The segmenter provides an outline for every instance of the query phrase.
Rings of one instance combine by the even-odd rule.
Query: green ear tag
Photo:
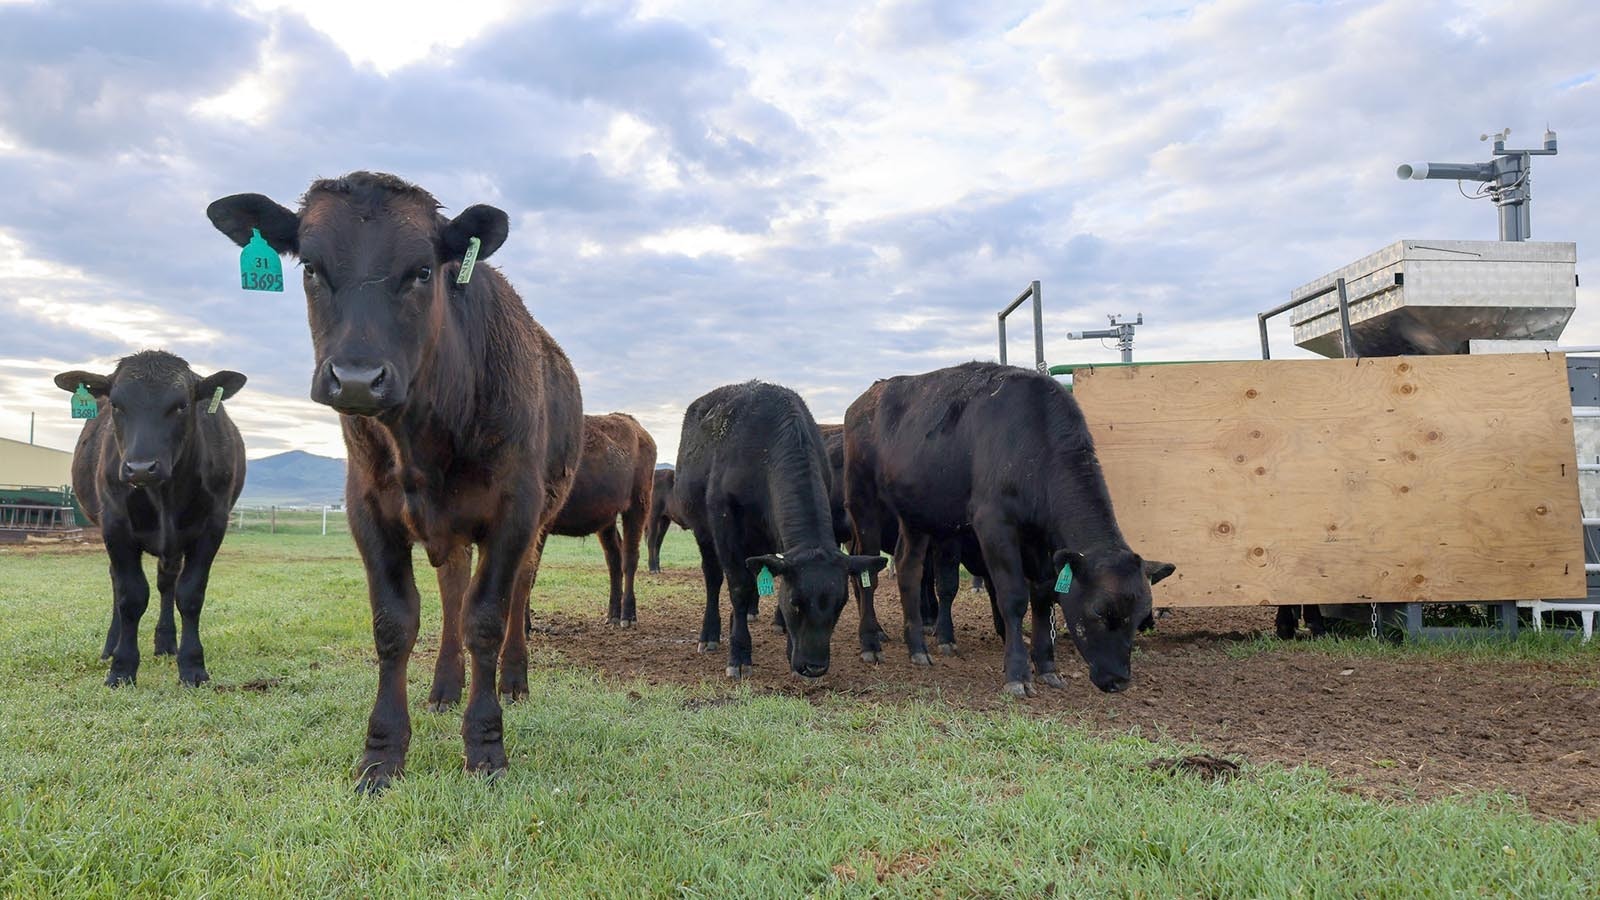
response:
[[[456,280],[458,284],[466,284],[470,282],[481,243],[479,238],[473,236],[469,241],[468,248],[462,262],[460,271]]]
[[[217,412],[220,403],[223,398],[224,390],[223,386],[217,386],[214,391],[210,402],[207,409],[208,414],[213,414]]]
[[[242,250],[240,258],[241,285],[243,290],[283,292],[283,277],[281,261],[278,254],[265,240],[258,229],[253,228],[251,238]]]
[[[1072,571],[1070,565],[1063,565],[1054,589],[1057,593],[1066,593],[1069,589],[1072,582]]]
[[[867,571],[862,571],[859,575],[859,582],[862,588],[871,588],[871,574]]]
[[[775,585],[773,575],[767,567],[764,566],[757,575],[756,583],[758,591],[758,595],[764,597],[771,597],[775,592]]]
[[[71,418],[76,419],[92,419],[97,418],[98,413],[96,400],[87,390],[85,385],[79,383],[71,398]]]

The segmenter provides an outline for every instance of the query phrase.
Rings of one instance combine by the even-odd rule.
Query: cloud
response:
[[[1438,183],[1399,184],[1391,172],[1402,159],[1486,159],[1476,133],[1512,124],[1515,144],[1549,121],[1562,130],[1562,155],[1535,162],[1534,234],[1599,247],[1591,173],[1600,159],[1599,92],[1589,35],[1600,33],[1600,6],[1554,0],[1512,8],[1463,2],[1028,4],[980,6],[931,0],[798,4],[664,0],[488,7],[432,30],[428,13],[397,3],[371,29],[337,5],[262,2],[246,11],[214,4],[0,4],[0,278],[0,311],[9,339],[0,367],[0,433],[16,437],[34,408],[51,419],[40,435],[65,446],[73,427],[48,376],[159,343],[204,367],[244,370],[251,383],[230,406],[253,456],[292,446],[337,449],[336,416],[306,400],[312,359],[301,297],[238,292],[237,249],[210,228],[202,210],[219,195],[256,190],[291,205],[313,178],[370,167],[421,182],[453,210],[484,201],[509,211],[512,237],[493,259],[576,363],[590,412],[633,411],[673,459],[682,409],[703,391],[756,376],[801,389],[819,419],[835,420],[874,378],[996,355],[994,312],[1034,278],[1044,283],[1047,353],[1053,361],[1115,358],[1064,333],[1104,325],[1105,314],[1144,312],[1138,358],[1254,356],[1254,312],[1280,302],[1293,287],[1400,237],[1493,237],[1493,211]],[[1569,337],[1600,343],[1600,316],[1586,287]],[[1026,327],[1012,328],[1015,354],[1028,357]]]

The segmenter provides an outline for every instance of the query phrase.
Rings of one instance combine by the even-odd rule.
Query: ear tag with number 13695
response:
[[[265,240],[258,229],[253,228],[251,238],[243,248],[240,258],[241,287],[245,290],[283,292],[283,277],[281,261],[278,254]]]
[[[758,591],[758,595],[762,597],[769,597],[773,595],[775,591],[775,586],[774,577],[770,570],[764,565],[757,575],[756,584]]]
[[[460,271],[456,280],[458,284],[469,284],[481,244],[479,237],[473,237],[469,239],[468,248],[462,262]]]
[[[1072,581],[1072,570],[1070,565],[1063,565],[1054,589],[1057,593],[1066,593],[1070,588]]]
[[[76,419],[92,419],[97,418],[98,412],[96,400],[88,391],[85,385],[79,383],[71,398],[71,418]]]

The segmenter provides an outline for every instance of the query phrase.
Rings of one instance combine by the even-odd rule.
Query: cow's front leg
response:
[[[219,548],[226,526],[225,520],[212,532],[203,533],[187,552],[176,586],[176,605],[182,618],[182,630],[177,649],[177,658],[179,679],[182,684],[193,687],[210,680],[204,661],[204,654],[199,635],[199,620],[204,605],[209,573]]]
[[[1067,684],[1058,671],[1055,655],[1055,641],[1053,615],[1056,606],[1053,580],[1031,583],[1032,641],[1032,659],[1035,671],[1040,681],[1053,688],[1066,688]]]
[[[357,790],[371,793],[381,791],[403,771],[412,732],[407,700],[406,672],[419,627],[420,599],[414,580],[411,542],[402,523],[381,518],[374,504],[361,503],[350,508],[352,531],[367,574],[374,643],[379,666],[377,695],[369,719],[364,751],[358,770]]]
[[[996,610],[1004,628],[1004,693],[1019,697],[1027,697],[1035,694],[1027,645],[1023,636],[1023,618],[1030,604],[1030,587],[1023,571],[1023,565],[1014,530],[1005,525],[979,519],[974,526],[989,570],[988,579],[994,593]]]
[[[459,702],[465,679],[461,639],[461,609],[471,575],[471,548],[463,545],[453,549],[442,565],[436,571],[441,601],[442,619],[439,652],[426,707],[431,711],[442,712]]]
[[[509,603],[526,601],[526,595],[515,594],[525,572],[529,584],[534,574],[533,565],[526,565],[534,538],[538,509],[509,508],[480,549],[480,561],[468,591],[462,617],[464,641],[472,659],[468,698],[461,728],[464,745],[464,770],[492,777],[503,774],[509,768],[503,741],[502,709],[497,692],[497,663],[506,639]],[[525,497],[537,492],[522,492]]]
[[[162,557],[158,563],[157,588],[160,602],[158,618],[154,633],[153,653],[157,656],[175,655],[178,648],[176,626],[174,616],[178,580],[184,564],[182,557]]]
[[[113,538],[107,542],[111,576],[115,597],[115,621],[116,644],[112,651],[110,669],[105,682],[107,686],[115,687],[136,682],[139,657],[137,642],[138,624],[149,603],[149,585],[141,563],[141,551],[129,541]]]

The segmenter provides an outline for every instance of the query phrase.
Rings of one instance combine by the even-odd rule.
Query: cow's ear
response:
[[[441,255],[444,260],[451,261],[462,259],[468,250],[470,239],[474,237],[479,239],[480,244],[476,259],[485,260],[503,245],[508,235],[509,221],[506,213],[495,207],[480,204],[469,207],[447,223],[441,236]]]
[[[83,385],[93,397],[99,398],[107,395],[110,387],[110,379],[106,376],[79,370],[75,370],[61,373],[55,376],[54,383],[61,389],[70,393],[75,393],[79,385]]]
[[[1153,560],[1144,560],[1142,564],[1144,573],[1152,585],[1158,583],[1173,574],[1176,569],[1175,564]]]
[[[1054,552],[1052,559],[1055,569],[1059,573],[1063,566],[1070,565],[1075,575],[1083,575],[1085,559],[1083,554],[1063,549]]]
[[[243,374],[229,370],[221,370],[200,380],[196,385],[193,398],[197,402],[204,402],[209,400],[214,396],[216,389],[220,387],[223,391],[222,399],[228,399],[234,396],[244,385],[247,379]]]
[[[845,557],[845,565],[848,572],[858,575],[864,572],[879,572],[885,567],[888,561],[886,557],[880,556],[871,556],[849,555]]]
[[[768,568],[773,574],[778,575],[788,574],[791,570],[790,563],[780,555],[767,555],[753,556],[746,559],[745,564],[751,574],[758,574],[763,567]]]
[[[206,214],[214,226],[242,248],[251,239],[253,230],[258,230],[269,245],[277,252],[298,255],[299,216],[264,195],[250,193],[231,195],[214,201],[207,207]]]

